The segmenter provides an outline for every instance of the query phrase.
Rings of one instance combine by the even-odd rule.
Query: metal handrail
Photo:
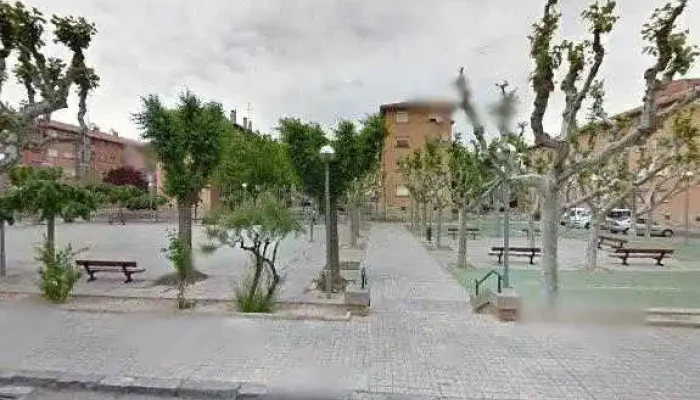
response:
[[[474,279],[475,285],[475,296],[479,296],[479,288],[487,279],[493,275],[495,275],[498,277],[497,282],[497,293],[501,293],[502,289],[503,277],[497,270],[493,269],[488,272],[485,276],[480,279]]]

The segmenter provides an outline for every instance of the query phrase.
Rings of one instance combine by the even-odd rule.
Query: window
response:
[[[407,111],[398,111],[396,114],[396,122],[399,123],[408,123],[409,121],[409,116]]]
[[[406,139],[397,139],[396,143],[396,147],[399,148],[409,148],[409,141]]]
[[[399,185],[396,190],[396,196],[399,197],[408,197],[409,195],[409,191],[405,186],[401,185]]]
[[[48,149],[47,152],[47,156],[51,158],[55,158],[58,157],[58,151],[55,149]]]
[[[430,114],[429,117],[430,122],[438,123],[439,124],[443,121],[441,116],[440,116],[436,114]]]

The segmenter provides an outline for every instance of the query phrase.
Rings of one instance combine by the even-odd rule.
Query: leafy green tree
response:
[[[343,280],[340,275],[338,255],[337,204],[345,197],[350,186],[353,181],[366,175],[376,168],[380,158],[386,133],[382,117],[375,115],[362,120],[362,128],[358,131],[356,125],[349,121],[340,121],[334,131],[335,140],[330,140],[318,124],[303,122],[297,119],[280,119],[278,129],[287,148],[291,162],[301,183],[303,191],[312,198],[318,199],[318,204],[325,204],[325,165],[319,154],[321,148],[328,143],[335,148],[335,157],[329,164],[330,176],[330,208],[329,212],[331,223],[329,227],[331,240],[330,255],[330,265],[325,267],[330,271],[333,288],[338,289],[343,287]]]
[[[90,213],[96,209],[97,205],[96,197],[83,186],[64,180],[61,168],[55,168],[20,166],[13,169],[10,174],[11,187],[6,195],[8,200],[12,204],[15,211],[36,214],[41,221],[45,221],[47,225],[46,240],[46,250],[53,255],[55,251],[55,222],[58,217],[67,220],[71,220],[80,217],[84,219],[89,219]]]
[[[170,109],[165,107],[157,96],[151,95],[142,99],[142,111],[134,115],[134,119],[142,131],[142,137],[150,142],[151,147],[162,164],[165,175],[164,184],[166,194],[176,199],[178,210],[178,234],[180,239],[188,249],[189,264],[191,267],[192,231],[192,208],[197,202],[202,189],[208,184],[221,158],[221,149],[224,136],[229,130],[229,123],[220,104],[212,102],[204,103],[192,93],[187,92],[180,95],[177,107]]]
[[[248,199],[233,211],[225,211],[219,214],[207,228],[207,236],[211,241],[203,246],[203,251],[212,252],[223,246],[238,247],[248,252],[253,256],[254,264],[253,276],[249,282],[245,282],[236,295],[240,311],[253,312],[270,311],[281,277],[276,264],[278,247],[287,235],[300,229],[300,224],[286,206],[274,193],[264,192],[254,199]]]
[[[52,138],[37,138],[33,133],[34,125],[41,116],[50,116],[52,112],[68,108],[68,100],[71,89],[76,87],[78,96],[78,119],[82,129],[78,142],[80,152],[76,160],[77,166],[82,167],[89,165],[89,145],[86,134],[87,128],[84,119],[87,108],[87,95],[98,86],[99,77],[86,63],[85,53],[97,31],[94,25],[82,17],[62,16],[53,15],[49,20],[39,9],[27,7],[21,2],[0,1],[0,94],[10,75],[7,70],[11,68],[18,82],[24,89],[26,96],[17,106],[10,105],[4,97],[0,97],[0,150],[5,156],[0,162],[0,173],[6,173],[21,161],[23,149],[40,148],[49,143]],[[58,50],[66,49],[70,55],[65,59],[48,55],[45,47],[49,22],[53,27],[53,37],[48,40],[59,44]],[[83,177],[84,168],[78,168],[78,176]]]
[[[247,131],[239,131],[232,126],[231,131],[223,140],[221,160],[213,176],[213,181],[221,188],[223,197],[233,202],[243,200],[248,195],[255,197],[260,192],[272,190],[282,192],[289,189],[296,183],[297,179],[292,168],[286,146],[283,142],[277,141],[267,135],[262,135]],[[243,195],[243,184],[246,185],[246,196]]]

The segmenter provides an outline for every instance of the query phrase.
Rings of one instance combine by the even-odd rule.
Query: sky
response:
[[[24,0],[48,14],[84,16],[95,23],[99,31],[86,57],[101,78],[100,85],[88,100],[88,120],[104,130],[114,129],[124,137],[139,138],[139,132],[129,116],[140,109],[140,96],[154,93],[173,105],[178,93],[189,89],[205,99],[220,102],[227,110],[236,109],[240,120],[244,116],[252,117],[254,128],[272,134],[278,118],[291,116],[314,121],[331,128],[339,119],[356,119],[377,111],[381,104],[420,98],[455,99],[454,83],[459,67],[464,66],[478,104],[484,110],[497,99],[495,83],[506,80],[517,90],[521,99],[519,119],[528,121],[532,98],[528,82],[530,67],[528,39],[531,24],[542,14],[543,0],[125,0]],[[618,0],[618,14],[622,17],[606,43],[608,54],[600,75],[606,81],[606,111],[613,113],[639,106],[643,88],[642,72],[652,61],[640,52],[644,44],[639,33],[644,22],[664,0]],[[562,22],[561,39],[580,40],[587,34],[579,13],[591,0],[561,0]],[[691,0],[680,26],[691,28],[691,42],[700,44],[700,1]],[[546,126],[553,131],[558,128],[563,98],[556,96],[546,116]],[[76,124],[77,100],[74,95],[69,109],[54,114],[54,119]],[[455,131],[470,132],[463,113],[456,112]],[[12,84],[8,95],[15,101],[20,99],[20,87]],[[700,67],[696,66],[687,77],[700,77]]]

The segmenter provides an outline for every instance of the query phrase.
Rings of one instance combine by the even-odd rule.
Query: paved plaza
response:
[[[527,323],[502,323],[470,311],[467,293],[403,227],[377,224],[369,233],[367,261],[372,292],[372,311],[369,317],[356,317],[348,322],[298,321],[136,313],[128,314],[68,312],[46,306],[7,301],[0,309],[0,322],[3,332],[0,344],[0,368],[52,370],[99,374],[223,380],[261,383],[298,392],[337,393],[351,390],[367,394],[396,393],[462,399],[630,399],[653,398],[676,399],[700,398],[700,338],[694,330],[644,327]]]

